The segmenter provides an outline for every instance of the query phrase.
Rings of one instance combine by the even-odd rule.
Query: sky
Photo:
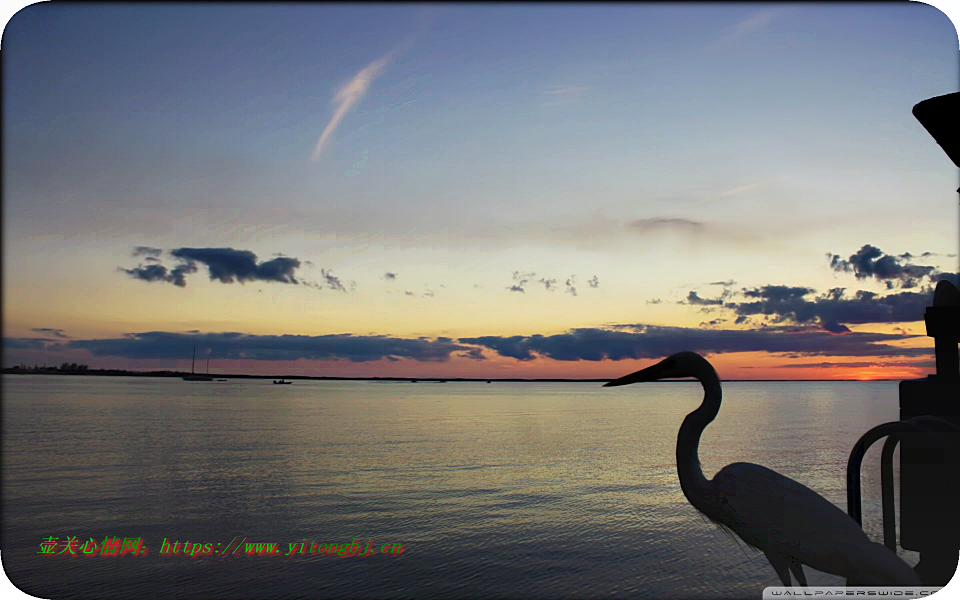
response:
[[[938,280],[958,280],[958,170],[910,111],[918,101],[958,91],[957,29],[939,9],[920,3],[887,4],[381,5],[171,3],[167,4],[33,4],[13,16],[3,32],[3,365],[77,362],[100,368],[189,370],[194,346],[201,367],[215,373],[365,377],[600,378],[621,376],[679,350],[707,355],[723,379],[863,379],[920,377],[934,372],[933,339],[926,336],[922,315]]]

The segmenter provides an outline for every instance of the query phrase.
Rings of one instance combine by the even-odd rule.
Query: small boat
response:
[[[294,382],[290,381],[285,381],[285,380],[281,378],[278,382],[278,380],[273,380],[273,383],[276,384],[291,384]]]
[[[191,374],[182,376],[183,381],[214,381],[214,378],[208,375],[199,374],[195,374],[194,370],[195,362],[196,346],[194,346],[192,363]],[[209,368],[209,358],[208,360],[208,370]]]
[[[218,379],[216,381],[221,382],[225,382],[228,380],[226,379]]]

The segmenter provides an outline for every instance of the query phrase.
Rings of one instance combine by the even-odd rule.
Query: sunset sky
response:
[[[933,371],[933,339],[925,336],[923,315],[937,280],[958,277],[958,170],[910,111],[920,100],[958,91],[958,38],[953,23],[937,9],[923,4],[349,5],[173,4],[34,4],[15,15],[3,32],[3,364],[81,362],[94,368],[189,369],[194,345],[213,373],[436,377],[618,377],[680,349],[705,353],[724,379],[917,378]]]

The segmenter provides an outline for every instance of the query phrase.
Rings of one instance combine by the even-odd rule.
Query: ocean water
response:
[[[764,587],[781,584],[765,558],[735,543],[691,507],[680,490],[675,465],[676,434],[684,416],[700,404],[703,389],[696,382],[652,383],[606,389],[595,383],[479,383],[307,382],[275,387],[268,379],[204,383],[175,379],[48,376],[3,376],[3,453],[2,560],[5,573],[20,589],[40,598],[757,598]],[[888,382],[726,382],[722,410],[701,439],[700,458],[707,478],[732,461],[756,462],[801,482],[846,510],[846,462],[855,440],[874,425],[898,419],[898,385]],[[41,554],[41,543],[49,538],[103,541],[107,537],[140,538],[148,553],[112,557]],[[879,443],[863,461],[864,527],[874,541],[881,541]],[[315,544],[402,544],[402,553],[342,557],[310,553],[287,556],[290,543]],[[160,553],[163,540],[207,544],[221,553],[194,557]],[[245,555],[245,542],[277,543],[282,555]],[[810,585],[843,585],[842,578],[805,568]],[[906,551],[902,558],[915,565],[918,555]]]

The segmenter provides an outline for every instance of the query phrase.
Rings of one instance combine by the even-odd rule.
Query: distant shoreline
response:
[[[351,381],[374,381],[428,383],[447,382],[513,382],[606,383],[613,378],[589,379],[540,378],[529,379],[519,378],[462,378],[412,377],[347,377],[325,376],[276,375],[221,374],[208,374],[215,379],[265,379]],[[100,369],[91,369],[83,373],[63,372],[53,368],[47,369],[25,369],[3,368],[2,375],[47,375],[66,376],[70,375],[87,376],[124,376],[169,378],[190,375],[190,373],[175,371],[135,371]],[[724,382],[853,382],[858,383],[903,381],[903,378],[865,380],[849,379],[729,379]],[[659,382],[668,383],[696,383],[693,379],[665,380]]]

